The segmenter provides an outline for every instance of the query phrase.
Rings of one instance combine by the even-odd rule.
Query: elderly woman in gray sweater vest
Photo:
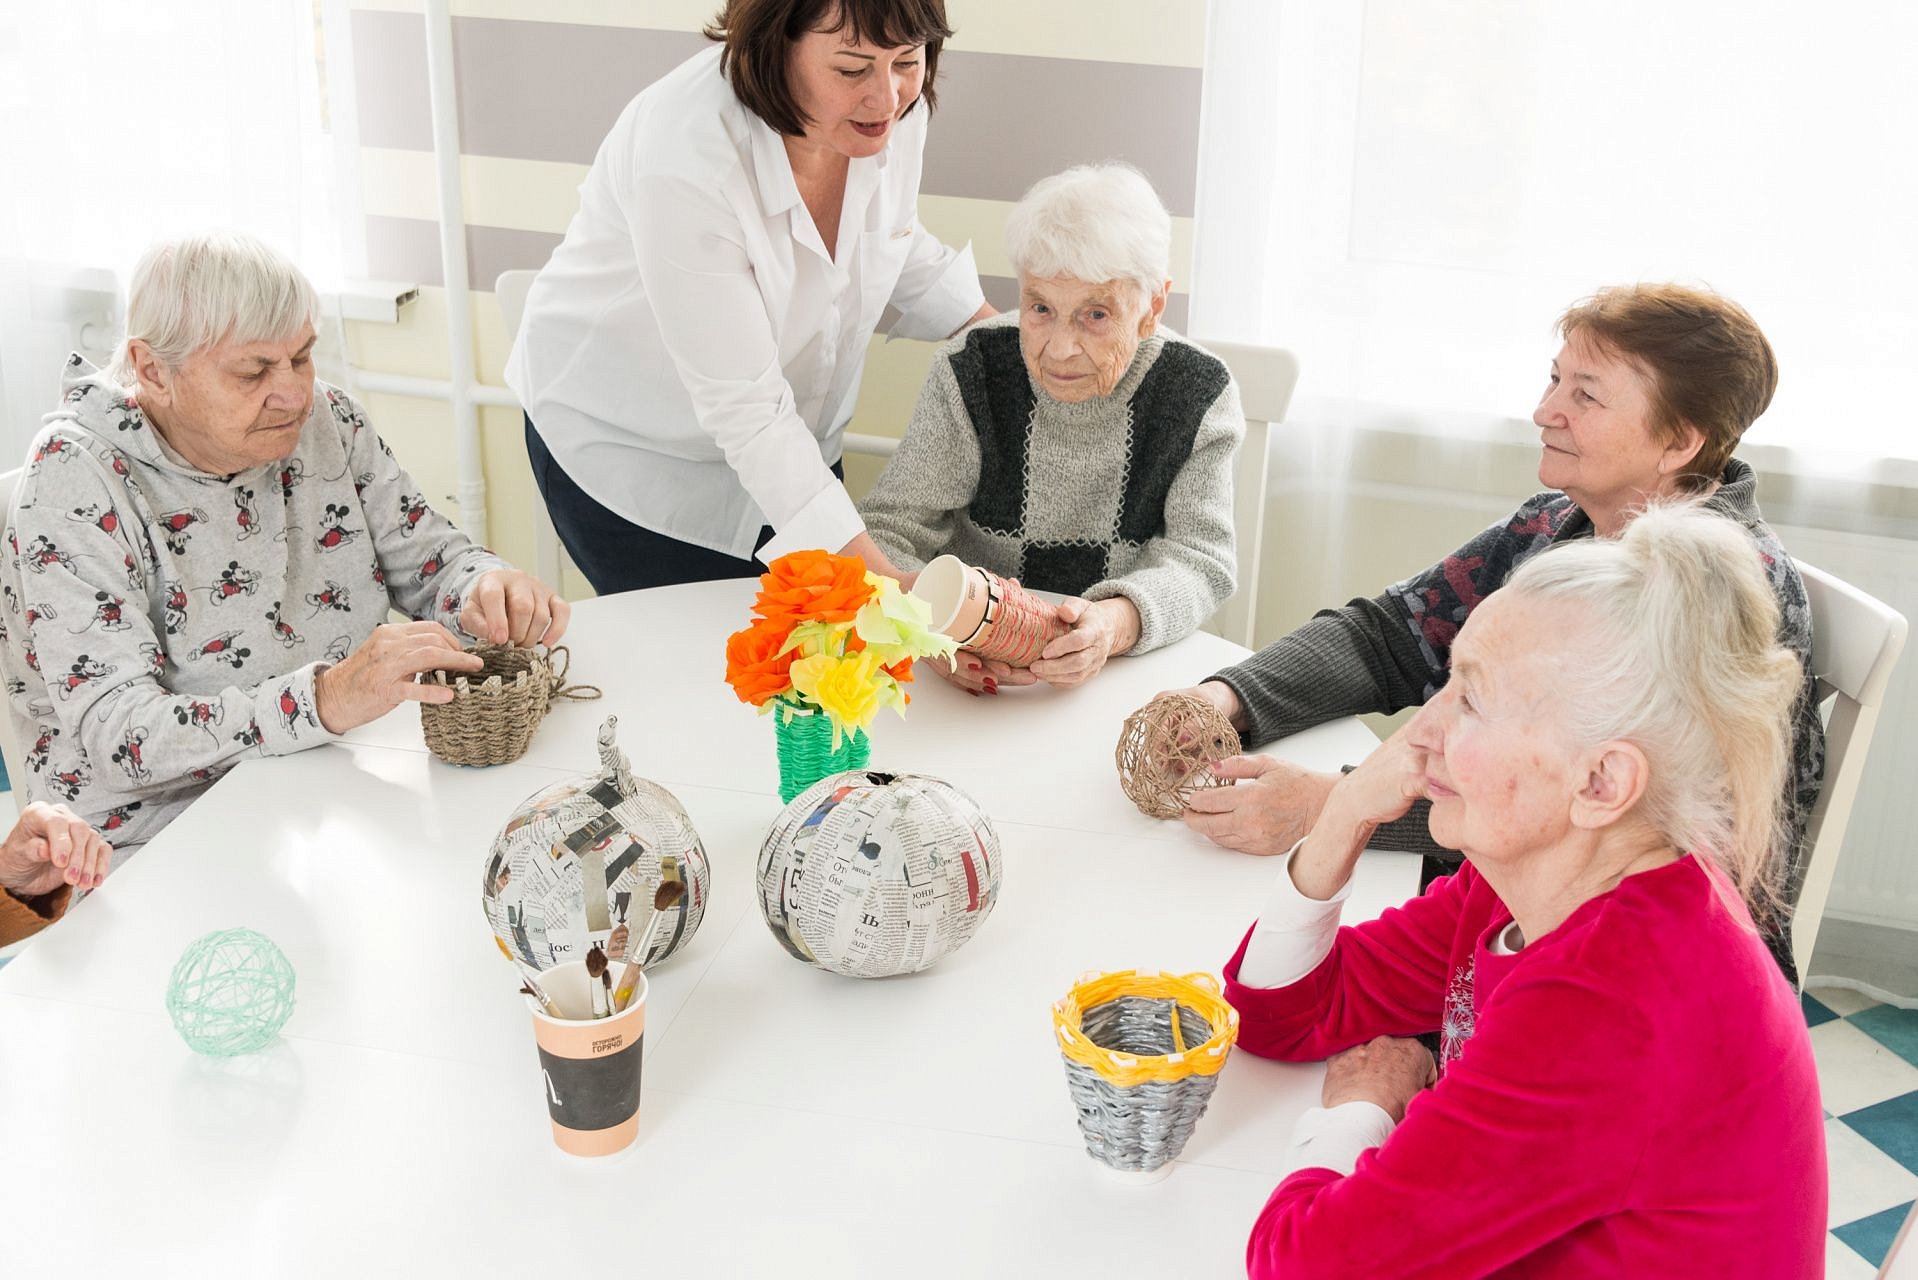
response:
[[[1243,424],[1238,391],[1223,362],[1161,324],[1169,290],[1170,218],[1148,181],[1130,166],[1080,166],[1037,182],[1009,214],[1006,241],[1021,287],[1018,312],[989,319],[942,346],[933,362],[906,436],[861,509],[871,535],[901,569],[914,571],[944,552],[1035,589],[1066,594],[1059,616],[1070,627],[1024,672],[960,651],[947,677],[972,692],[995,693],[1000,682],[1075,685],[1094,675],[1111,655],[1147,651],[1183,638],[1203,623],[1236,588],[1231,471]]]

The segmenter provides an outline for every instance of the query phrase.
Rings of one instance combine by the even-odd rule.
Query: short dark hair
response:
[[[1718,480],[1744,432],[1769,406],[1779,378],[1774,351],[1746,309],[1713,291],[1674,284],[1641,284],[1605,288],[1569,308],[1559,319],[1558,330],[1563,338],[1581,337],[1602,351],[1630,362],[1648,377],[1651,386],[1654,436],[1667,445],[1678,442],[1688,424],[1700,432],[1704,440],[1678,485],[1694,492]]]
[[[901,118],[922,99],[929,113],[936,106],[936,70],[943,42],[953,34],[946,20],[944,0],[728,0],[703,33],[710,39],[724,43],[720,67],[741,103],[783,136],[802,136],[809,122],[792,93],[789,74],[790,45],[808,32],[849,33],[854,41],[885,48],[924,46],[924,72],[920,95],[900,111]]]

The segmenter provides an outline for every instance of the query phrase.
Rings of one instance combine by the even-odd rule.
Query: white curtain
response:
[[[61,356],[85,333],[97,358],[112,339],[115,314],[68,290],[74,284],[123,289],[127,272],[143,248],[156,238],[213,225],[253,232],[295,257],[324,292],[336,286],[342,271],[340,233],[319,0],[23,0],[0,6],[0,273],[0,406],[7,457],[17,455],[41,413],[52,406]]]
[[[1213,0],[1201,174],[1194,332],[1288,345],[1303,358],[1298,414],[1338,423],[1413,418],[1428,430],[1527,420],[1555,346],[1550,324],[1564,305],[1606,283],[1670,279],[1709,284],[1749,307],[1779,352],[1782,384],[1750,439],[1799,451],[1793,465],[1831,471],[1885,457],[1918,458],[1905,392],[1918,340],[1918,81],[1907,65],[1918,44],[1918,8],[1897,0],[1811,5],[1745,0],[1618,0],[1608,5],[1502,0]]]

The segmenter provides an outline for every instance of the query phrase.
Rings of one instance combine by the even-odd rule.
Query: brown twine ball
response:
[[[1230,784],[1214,776],[1207,765],[1241,752],[1240,738],[1228,719],[1211,703],[1193,694],[1169,693],[1160,695],[1127,717],[1115,753],[1122,788],[1144,814],[1157,819],[1174,819],[1184,810],[1186,798],[1196,790]]]
[[[454,688],[454,699],[447,703],[421,703],[422,728],[430,752],[447,763],[474,766],[508,763],[525,754],[536,728],[556,699],[582,700],[600,697],[600,690],[590,685],[565,685],[571,655],[563,645],[552,650],[551,659],[543,648],[484,645],[474,650],[484,661],[481,671],[472,675],[434,670],[419,677],[420,681]]]

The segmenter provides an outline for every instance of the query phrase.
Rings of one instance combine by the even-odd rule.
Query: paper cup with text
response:
[[[627,1008],[609,1018],[592,1019],[591,987],[583,960],[558,965],[539,974],[539,983],[562,1017],[550,1016],[531,996],[526,997],[532,1016],[555,1143],[568,1154],[591,1157],[613,1155],[629,1147],[636,1137],[641,1086],[643,1037],[648,989],[644,974],[638,975],[635,993]],[[623,967],[615,964],[615,982],[623,979]]]

